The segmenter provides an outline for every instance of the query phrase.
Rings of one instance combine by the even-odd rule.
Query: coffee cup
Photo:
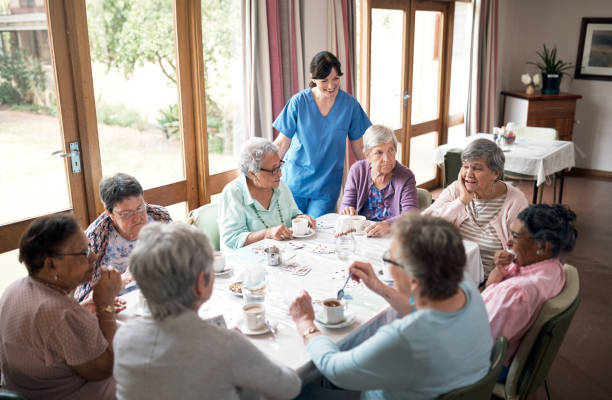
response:
[[[223,253],[219,251],[215,251],[214,254],[214,259],[213,263],[214,271],[216,272],[220,272],[224,270],[226,265],[225,258],[224,254]]]
[[[362,215],[353,215],[355,216],[351,216],[352,226],[355,231],[363,231],[365,228],[366,221],[366,217]]]
[[[345,318],[344,312],[347,307],[347,303],[343,301],[339,300],[335,298],[330,298],[323,300],[322,305],[324,312],[325,322],[329,324],[337,324],[343,322]]]
[[[265,314],[265,309],[263,305],[259,304],[247,304],[243,306],[243,310],[246,322],[246,325],[249,330],[254,331],[263,329],[266,325]]]
[[[292,221],[292,226],[293,232],[295,235],[302,236],[307,234],[308,230],[308,221],[307,219],[298,217],[299,218],[294,218]]]

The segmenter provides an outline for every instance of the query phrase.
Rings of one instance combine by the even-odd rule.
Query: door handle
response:
[[[410,94],[406,91],[405,90],[403,97],[403,106],[405,109],[408,105],[408,101],[410,98]]]
[[[71,159],[71,165],[73,173],[81,173],[81,165],[79,147],[79,145],[77,141],[69,143],[70,153],[62,153],[62,150],[55,151],[50,155],[57,155],[61,157],[65,158],[67,157]]]

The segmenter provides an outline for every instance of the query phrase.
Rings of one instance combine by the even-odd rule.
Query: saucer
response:
[[[215,272],[215,276],[220,277],[222,277],[228,275],[233,269],[234,268],[230,265],[227,265],[224,270],[223,270],[219,272]]]
[[[339,329],[347,327],[354,323],[355,317],[352,313],[345,312],[345,319],[339,323],[331,324],[324,321],[322,317],[323,312],[316,312],[315,315],[315,321],[322,326],[326,328],[335,329]]]
[[[239,322],[237,326],[240,330],[243,333],[247,335],[252,336],[260,335],[268,333],[270,330],[270,325],[269,321],[266,321],[265,325],[263,328],[256,330],[251,330],[247,327],[246,322],[243,317]]]
[[[294,233],[293,232],[293,237],[296,238],[305,238],[310,237],[314,235],[316,231],[311,228],[310,227],[308,231],[306,234],[302,235],[298,235]]]

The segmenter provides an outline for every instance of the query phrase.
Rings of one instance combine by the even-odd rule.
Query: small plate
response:
[[[330,324],[324,321],[322,316],[323,312],[315,312],[315,319],[317,323],[326,328],[335,329],[339,329],[347,327],[353,324],[355,319],[354,314],[350,313],[345,313],[345,319],[338,323],[334,324]]]
[[[310,237],[314,235],[316,231],[311,228],[309,228],[309,230],[306,234],[302,235],[298,235],[294,233],[293,236],[295,238],[305,238]]]
[[[234,268],[230,265],[226,265],[225,269],[219,272],[215,272],[215,276],[220,277],[222,277],[228,275],[233,269]]]
[[[242,281],[238,281],[229,285],[227,289],[229,293],[230,293],[236,296],[241,297],[243,296],[242,291]],[[240,291],[238,292],[236,286],[237,288],[237,285]]]
[[[243,333],[247,335],[252,336],[260,335],[268,333],[270,330],[270,325],[269,321],[266,321],[266,323],[264,327],[258,330],[251,330],[247,327],[245,319],[241,319],[238,324],[237,326],[240,330]]]

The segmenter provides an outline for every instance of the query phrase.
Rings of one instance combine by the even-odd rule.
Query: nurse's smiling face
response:
[[[322,79],[312,79],[316,86],[312,89],[319,95],[324,98],[333,98],[337,95],[340,84],[340,77],[337,72],[335,68],[332,68],[330,74],[326,77]]]

